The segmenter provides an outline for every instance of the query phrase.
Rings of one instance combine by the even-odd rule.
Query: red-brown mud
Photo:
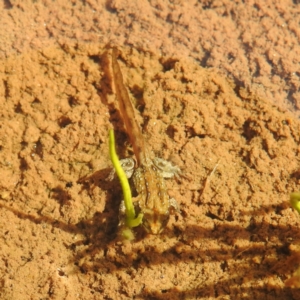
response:
[[[290,1],[278,5],[275,1],[237,3],[226,1],[177,1],[173,3],[165,1],[58,1],[54,4],[47,0],[39,2],[25,1],[5,1],[0,12],[1,59],[0,64],[0,159],[1,165],[0,198],[0,299],[300,299],[300,290],[284,285],[299,265],[300,217],[288,205],[289,193],[299,189],[299,157],[300,123],[298,119],[299,91],[299,5]],[[122,195],[118,180],[106,181],[111,169],[108,151],[108,129],[115,128],[119,157],[125,157],[131,153],[112,87],[108,43],[119,46],[121,68],[146,140],[156,155],[169,160],[181,168],[183,176],[167,182],[170,195],[178,200],[181,212],[172,215],[165,231],[159,236],[146,235],[138,228],[134,243],[117,239],[118,208]]]

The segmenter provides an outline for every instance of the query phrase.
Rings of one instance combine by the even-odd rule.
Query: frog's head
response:
[[[143,225],[147,232],[151,234],[159,234],[163,231],[167,224],[169,219],[169,213],[159,213],[159,212],[155,210],[151,210],[147,211],[148,210],[144,211],[143,221]]]

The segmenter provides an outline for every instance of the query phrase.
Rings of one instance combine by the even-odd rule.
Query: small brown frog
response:
[[[160,158],[152,158],[153,156],[147,147],[140,128],[136,120],[133,107],[129,97],[128,92],[123,82],[123,78],[119,64],[117,60],[118,54],[118,49],[112,48],[112,66],[114,83],[121,116],[125,124],[126,129],[132,145],[136,160],[136,167],[133,159],[126,159],[121,161],[124,170],[128,176],[133,175],[133,181],[138,195],[136,199],[140,210],[143,214],[143,225],[148,232],[154,234],[158,234],[162,232],[168,222],[171,209],[178,209],[176,200],[169,197],[165,184],[164,178],[170,178],[179,173],[180,171],[179,167],[174,166],[170,163]]]

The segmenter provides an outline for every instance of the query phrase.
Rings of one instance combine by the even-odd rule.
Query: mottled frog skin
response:
[[[137,163],[133,171],[134,164],[127,159],[123,160],[122,165],[131,167],[124,169],[129,176],[133,173],[133,180],[138,196],[133,200],[138,203],[140,211],[144,214],[143,221],[143,225],[148,232],[154,234],[158,234],[162,232],[168,222],[171,208],[177,209],[176,201],[170,198],[167,192],[164,177],[169,178],[180,172],[179,168],[159,158],[151,159],[151,153],[147,147],[140,128],[136,120],[133,107],[126,88],[123,82],[123,78],[120,67],[117,60],[118,54],[118,49],[112,48],[112,66],[115,89],[121,116],[125,124],[126,130],[131,142]]]

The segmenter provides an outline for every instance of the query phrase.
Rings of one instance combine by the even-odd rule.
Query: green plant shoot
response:
[[[128,180],[124,171],[121,166],[119,159],[116,152],[115,145],[115,141],[114,132],[111,128],[109,131],[109,147],[110,157],[114,167],[117,175],[120,181],[123,193],[125,207],[125,211],[126,217],[125,224],[130,228],[139,226],[142,222],[143,214],[139,214],[136,218],[136,215],[132,199],[131,191]],[[131,238],[127,234],[127,230],[124,230],[122,235],[129,239]]]
[[[290,194],[290,203],[294,209],[296,209],[299,214],[300,214],[300,192],[294,192]]]

